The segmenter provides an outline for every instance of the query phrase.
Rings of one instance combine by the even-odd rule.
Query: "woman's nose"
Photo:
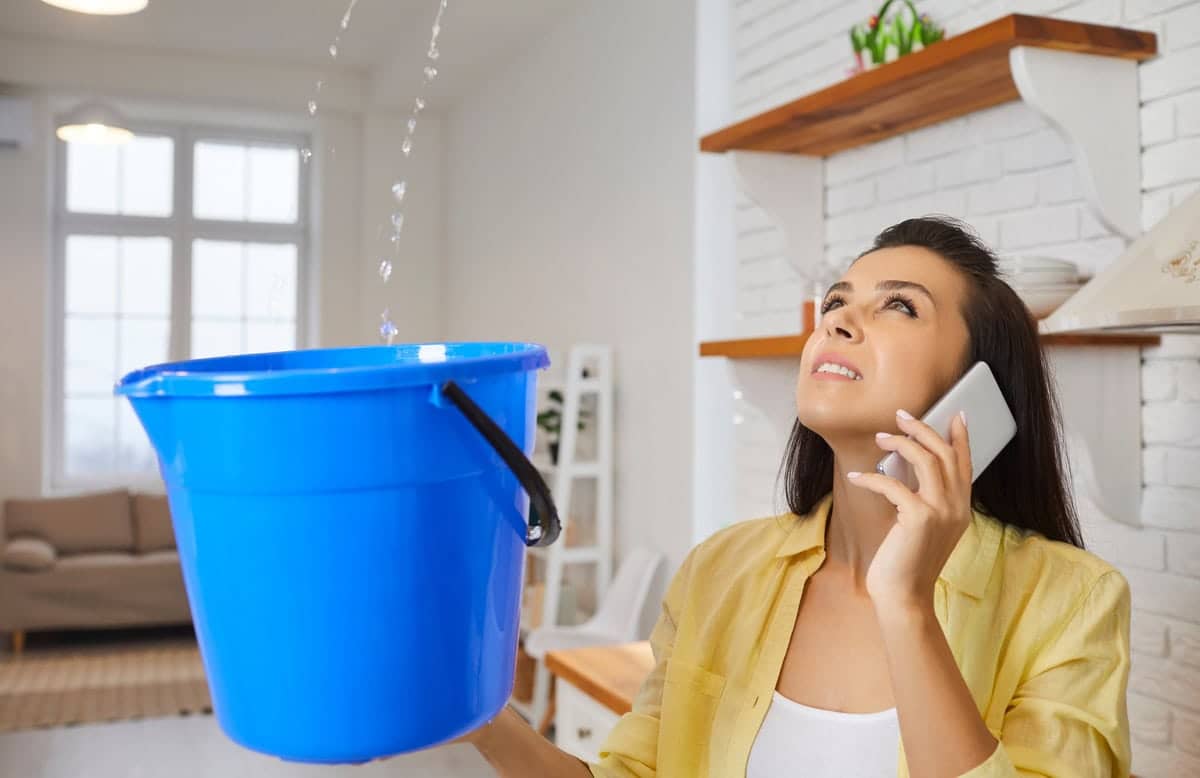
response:
[[[847,313],[847,308],[843,306],[827,313],[822,318],[822,324],[825,328],[828,336],[854,341],[861,337],[861,329],[852,315]]]

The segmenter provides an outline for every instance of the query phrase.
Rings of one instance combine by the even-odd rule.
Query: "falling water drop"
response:
[[[427,55],[429,59],[434,60],[439,59],[440,53],[436,45],[431,45],[428,51]]]
[[[391,215],[391,222],[394,230],[394,234],[399,235],[403,228],[405,218],[403,212],[397,211]]]
[[[322,90],[324,82],[323,80],[317,80],[316,83],[316,90],[318,93]]]
[[[436,68],[432,66],[426,66],[424,69],[425,76],[428,81],[432,81],[437,76],[438,72]]]
[[[389,281],[393,271],[393,265],[391,261],[387,259],[385,259],[380,262],[379,271],[380,276],[385,284]]]
[[[414,133],[416,128],[417,122],[415,118],[410,118],[407,123],[407,127],[409,134]]]
[[[412,149],[412,142],[411,138],[405,138],[402,144],[401,149],[405,156],[410,156]]]
[[[402,180],[393,184],[392,188],[392,192],[397,202],[403,201],[406,193],[406,181]]]
[[[419,114],[425,107],[426,103],[421,97],[416,97],[414,103],[414,114]]]
[[[314,116],[317,112],[318,108],[317,102],[314,100],[309,100],[307,104],[308,112],[310,116]]]
[[[310,160],[312,156],[312,152],[310,148],[305,147],[300,149],[300,155],[303,163],[307,164]]]
[[[391,345],[397,333],[397,329],[395,324],[389,320],[385,319],[380,327],[380,337],[386,341],[387,345]]]
[[[338,47],[337,43],[331,43],[328,50],[331,58],[336,58],[338,55]]]
[[[432,40],[436,42],[436,40],[440,34],[441,26],[440,28],[440,23],[435,22],[432,28]]]

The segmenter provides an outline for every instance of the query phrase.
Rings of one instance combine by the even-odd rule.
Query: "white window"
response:
[[[157,478],[155,457],[127,401],[113,397],[113,384],[129,371],[152,364],[188,358],[292,349],[305,343],[306,258],[308,252],[307,169],[299,159],[306,140],[298,136],[172,126],[135,128],[134,139],[121,147],[58,142],[55,209],[54,330],[52,337],[52,399],[49,412],[51,487],[58,489],[102,485],[137,485]]]

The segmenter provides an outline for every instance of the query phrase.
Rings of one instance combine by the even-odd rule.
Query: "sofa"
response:
[[[14,654],[22,651],[27,630],[103,628],[187,623],[191,620],[166,497],[118,490],[63,498],[6,500],[0,520],[0,631],[12,633]]]

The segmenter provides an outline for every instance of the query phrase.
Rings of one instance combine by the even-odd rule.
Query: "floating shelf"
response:
[[[699,352],[701,357],[724,357],[734,359],[798,359],[810,332],[793,335],[701,342]],[[1039,338],[1043,346],[1153,346],[1160,344],[1160,337],[1155,335],[1115,334],[1042,334]]]
[[[1022,97],[1010,66],[1009,52],[1018,45],[1139,61],[1155,56],[1157,49],[1155,33],[1018,14],[1012,14],[926,48],[703,137],[700,144],[701,151],[722,152],[737,149],[823,156],[873,142]]]
[[[869,144],[1020,98],[1060,131],[1072,148],[1084,195],[1102,223],[1130,240],[1141,233],[1141,194],[1139,98],[1137,63],[1157,55],[1157,39],[1155,33],[1014,13],[707,135],[699,141],[702,152],[732,152],[742,188],[785,231],[788,259],[804,277],[812,277],[814,259],[824,253],[818,242],[823,233],[823,158],[831,154]]]

